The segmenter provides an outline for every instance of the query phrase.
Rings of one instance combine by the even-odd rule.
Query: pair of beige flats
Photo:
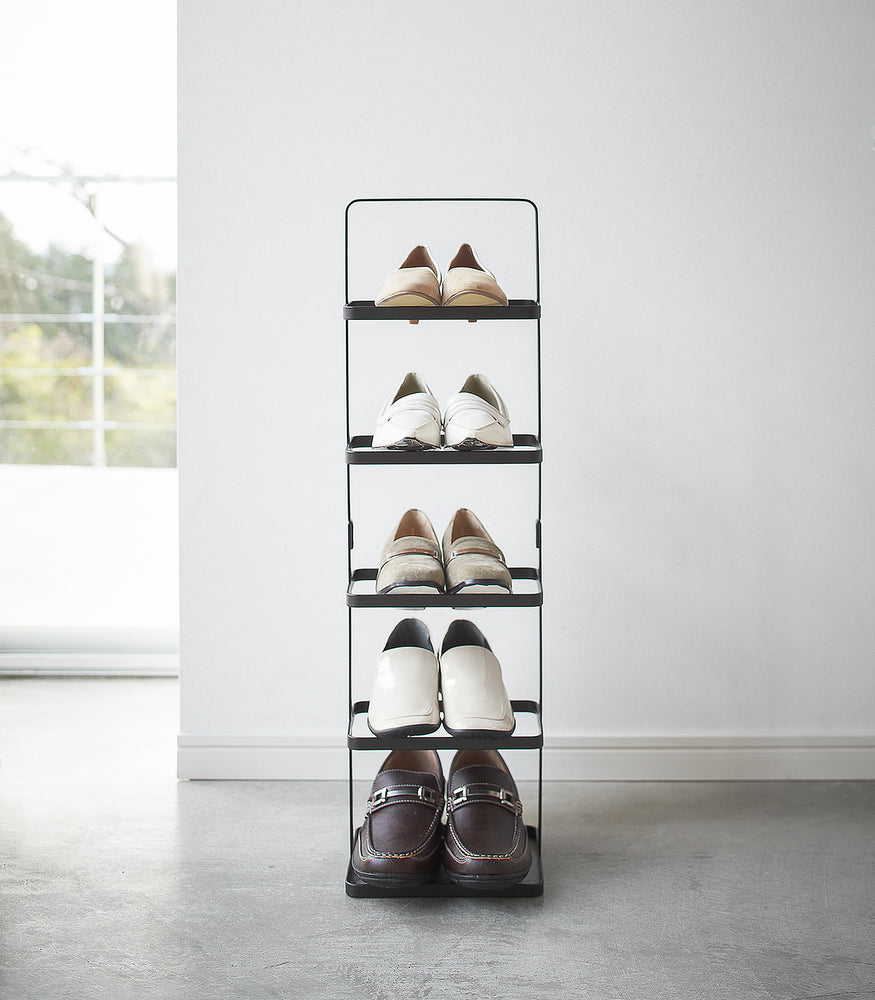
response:
[[[378,306],[410,306],[419,307],[442,306],[506,306],[509,300],[498,284],[493,273],[485,267],[470,244],[464,243],[450,263],[442,282],[440,272],[427,247],[423,245],[416,246],[397,270],[389,275],[374,303]]]
[[[455,593],[490,594],[510,593],[512,589],[511,576],[503,554],[476,516],[469,509],[461,508],[454,514],[443,536],[442,550],[430,520],[421,510],[411,509],[404,514],[383,548],[376,583],[377,593]]]

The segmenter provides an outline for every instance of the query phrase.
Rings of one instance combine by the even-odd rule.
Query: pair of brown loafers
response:
[[[450,881],[473,888],[493,889],[514,885],[526,877],[533,859],[517,788],[502,756],[495,750],[459,750],[453,759],[445,786],[440,758],[435,750],[394,750],[383,763],[373,783],[365,817],[352,854],[352,869],[362,881],[390,888],[421,885],[435,879],[441,866]],[[445,803],[447,815],[446,826],[441,822]]]

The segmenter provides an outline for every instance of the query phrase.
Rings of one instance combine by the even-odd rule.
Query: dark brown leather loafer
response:
[[[447,824],[443,860],[447,876],[451,881],[473,887],[480,885],[485,889],[513,885],[525,878],[531,864],[531,853],[517,788],[501,755],[496,750],[459,750],[453,759],[447,786]]]
[[[432,879],[441,860],[443,799],[444,779],[439,755],[433,750],[394,750],[383,763],[374,781],[364,820],[352,854],[352,869],[362,881],[390,887],[398,887],[422,884]]]

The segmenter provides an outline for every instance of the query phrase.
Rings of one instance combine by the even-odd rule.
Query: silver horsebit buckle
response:
[[[368,805],[369,811],[386,804],[388,800],[393,798],[414,796],[430,805],[436,805],[438,800],[437,792],[430,788],[421,786],[406,786],[391,788],[382,788],[372,793]]]
[[[476,800],[487,797],[496,799],[498,804],[517,814],[522,811],[520,804],[513,794],[501,787],[483,787],[463,785],[454,790],[451,799],[451,807],[455,807],[463,804],[470,800]]]

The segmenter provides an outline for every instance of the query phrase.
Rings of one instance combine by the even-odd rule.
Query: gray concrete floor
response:
[[[343,894],[347,849],[346,789],[344,783],[175,781],[176,683],[168,679],[9,679],[0,681],[0,992],[2,1000],[268,998],[479,998],[707,999],[714,998],[875,998],[875,783],[553,783],[545,788],[544,841],[545,897],[533,900],[354,900]]]

